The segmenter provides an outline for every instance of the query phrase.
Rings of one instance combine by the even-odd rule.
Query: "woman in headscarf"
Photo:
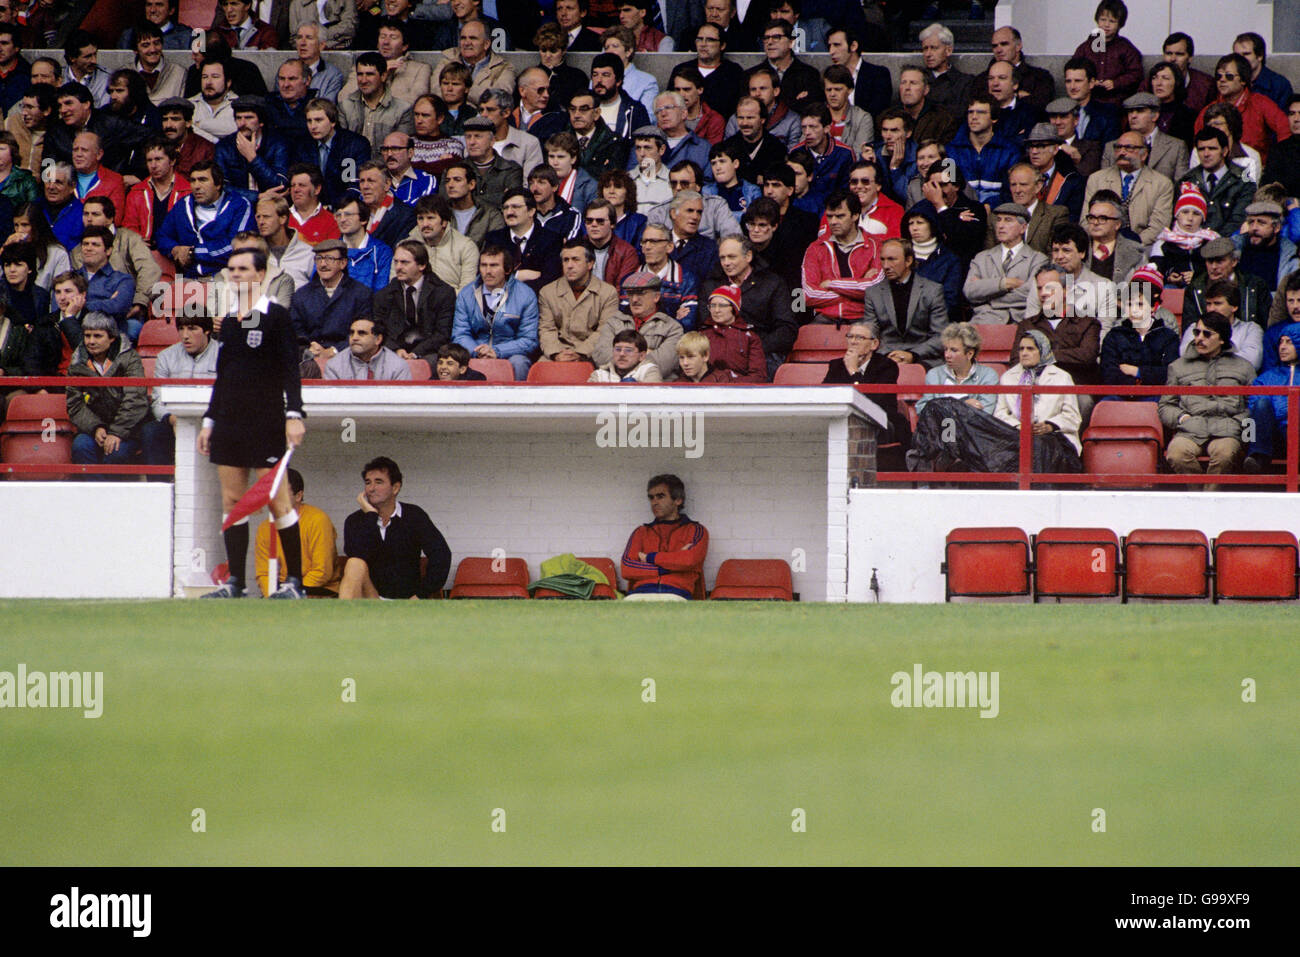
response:
[[[1079,431],[1081,419],[1077,396],[1069,394],[1038,394],[1033,397],[1032,408],[1026,408],[1027,400],[1022,395],[999,395],[995,414],[996,418],[1018,430],[1028,426],[1033,430],[1035,472],[1039,461],[1057,463],[1046,471],[1081,472]],[[1054,364],[1054,357],[1050,343],[1044,334],[1036,330],[1028,330],[1021,336],[1018,346],[1019,365],[1009,368],[1001,379],[1001,385],[1054,385],[1069,386],[1075,384],[1069,374]]]

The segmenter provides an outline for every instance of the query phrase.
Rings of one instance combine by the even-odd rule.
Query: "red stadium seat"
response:
[[[547,360],[541,360],[531,365],[526,381],[532,384],[586,384],[595,367],[587,361],[563,362]]]
[[[982,343],[976,360],[987,366],[993,363],[1011,364],[1013,360],[1016,347],[1016,337],[1017,325],[1009,323],[1003,324],[975,324]]]
[[[496,559],[492,558],[470,557],[462,560],[458,566],[450,596],[454,599],[479,598],[510,599],[528,599],[529,572],[525,560],[518,558]]]
[[[192,314],[205,315],[209,313],[209,283],[192,279],[183,279],[178,282],[173,279],[160,288],[153,301],[153,314],[164,320],[171,320],[188,310]]]
[[[429,381],[432,377],[432,369],[430,365],[426,360],[417,358],[408,358],[406,362],[411,373],[413,381]]]
[[[713,590],[709,595],[709,600],[750,600],[793,601],[792,579],[789,563],[783,559],[728,559],[723,562],[718,571]]]
[[[314,357],[316,364],[320,371],[321,377],[323,378],[325,374],[327,365],[329,360],[322,354],[319,354]]]
[[[71,462],[72,441],[77,433],[68,418],[65,392],[35,394],[19,394],[12,399],[5,422],[0,425],[0,461],[9,464],[65,464]],[[18,476],[23,481],[46,481],[67,479],[64,474]],[[47,423],[52,426],[53,431],[46,430]]]
[[[945,576],[945,600],[963,596],[1013,596],[1030,594],[1030,545],[1028,536],[1022,529],[1014,527],[990,527],[986,528],[960,528],[952,530],[946,538],[945,558],[940,570]]]
[[[1000,380],[1005,373],[1008,367],[1006,363],[995,361],[984,361],[981,355],[980,364],[989,368],[995,373]]]
[[[773,381],[775,385],[814,385],[821,384],[828,370],[828,364],[822,363],[787,362],[781,365],[776,371]]]
[[[826,363],[842,358],[847,348],[847,324],[838,328],[834,324],[812,323],[799,328],[796,339],[786,362],[798,363],[809,362]]]
[[[1177,529],[1136,529],[1124,539],[1123,548],[1125,586],[1122,601],[1131,597],[1146,598],[1185,599],[1207,598],[1210,594],[1209,575],[1210,552],[1207,537],[1199,530]]]
[[[155,369],[157,360],[156,356],[142,356],[141,359],[145,378],[154,378]]]
[[[1181,288],[1167,288],[1162,291],[1159,304],[1173,314],[1178,321],[1178,328],[1182,329],[1182,318],[1184,310],[1186,289]]]
[[[176,326],[169,321],[158,319],[149,319],[142,325],[137,344],[137,351],[141,357],[155,357],[166,348],[180,341],[180,335]]]
[[[1042,529],[1034,539],[1035,602],[1042,597],[1119,597],[1121,584],[1118,536],[1112,530],[1099,528],[1058,528]]]
[[[1300,574],[1297,569],[1300,552],[1295,534],[1284,531],[1225,531],[1214,541],[1214,558],[1215,576],[1214,599],[1271,600],[1294,600],[1300,597]]]
[[[513,368],[507,359],[471,358],[469,364],[470,368],[483,374],[489,382],[515,382]]]
[[[1096,484],[1111,486],[1120,485],[1133,488],[1150,486],[1145,483],[1105,478],[1110,475],[1131,474],[1154,475],[1158,471],[1163,443],[1163,433],[1156,402],[1131,402],[1108,400],[1097,403],[1094,407],[1089,427],[1084,431],[1082,460],[1085,473],[1099,476]]]
[[[918,363],[907,363],[899,366],[898,385],[924,385],[926,372],[926,368]],[[911,429],[915,431],[917,424],[917,418],[915,407],[922,395],[921,390],[914,393],[900,393],[898,397],[900,408],[907,416],[910,422]]]
[[[591,596],[591,600],[611,600],[617,597],[618,578],[616,565],[611,559],[603,557],[579,557],[580,560],[595,567],[603,573],[608,581],[608,586],[597,583]],[[537,599],[569,599],[573,597],[545,588],[539,588],[534,591],[532,598]]]
[[[1156,402],[1107,400],[1095,403],[1089,425],[1084,435],[1085,442],[1091,433],[1099,438],[1107,438],[1137,441],[1149,441],[1162,442],[1163,428],[1159,417],[1158,406]],[[1127,431],[1093,433],[1093,429],[1119,429]]]

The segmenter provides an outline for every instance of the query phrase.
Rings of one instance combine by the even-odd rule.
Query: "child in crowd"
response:
[[[439,347],[435,371],[436,378],[441,381],[486,381],[486,376],[482,373],[470,368],[470,353],[463,347],[454,343],[449,343]]]
[[[732,381],[730,374],[723,370],[713,368],[710,364],[710,347],[708,337],[700,332],[687,332],[678,340],[677,349],[679,371],[674,381],[701,383],[728,383]]]
[[[1141,54],[1129,40],[1119,35],[1128,18],[1128,9],[1123,0],[1100,0],[1093,17],[1098,28],[1075,49],[1074,56],[1089,59],[1096,65],[1098,82],[1092,94],[1101,102],[1117,105],[1136,91],[1145,77]]]
[[[1184,182],[1175,206],[1174,223],[1160,233],[1151,250],[1150,258],[1163,275],[1166,287],[1177,288],[1189,286],[1196,275],[1203,273],[1205,268],[1201,250],[1205,243],[1219,238],[1219,233],[1204,227],[1208,207],[1205,197],[1194,183]]]

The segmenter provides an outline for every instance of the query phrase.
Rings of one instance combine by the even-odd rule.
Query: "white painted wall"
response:
[[[1212,539],[1225,529],[1300,531],[1294,496],[1281,493],[1230,493],[1214,494],[1126,491],[1122,492],[990,491],[868,489],[851,491],[849,509],[848,601],[874,601],[869,585],[873,566],[877,571],[882,603],[931,603],[944,601],[944,578],[940,572],[946,536],[955,527],[1015,526],[1033,535],[1045,527],[1106,527],[1121,537],[1136,528],[1197,528]]]
[[[1121,35],[1127,37],[1145,55],[1159,56],[1164,37],[1175,31],[1187,32],[1195,41],[1198,55],[1221,55],[1230,51],[1231,41],[1237,34],[1250,31],[1260,33],[1271,50],[1273,29],[1273,0],[1126,0],[1130,15]],[[996,7],[995,22],[998,27],[1012,25],[1020,30],[1027,54],[1070,55],[1094,27],[1095,0],[1000,0]]]
[[[0,598],[166,598],[172,594],[172,486],[164,483],[115,482],[10,482],[0,482],[0,570]]]

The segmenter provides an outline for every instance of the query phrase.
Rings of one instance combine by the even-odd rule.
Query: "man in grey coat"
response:
[[[339,121],[343,128],[363,136],[371,145],[372,155],[380,156],[383,139],[391,132],[398,131],[414,135],[412,105],[406,101],[395,98],[385,85],[388,67],[382,55],[369,51],[358,57],[356,63],[357,88],[340,96],[338,103]]]
[[[974,308],[972,321],[977,324],[993,324],[1017,322],[1024,318],[1027,300],[1034,273],[1048,260],[1043,254],[1030,248],[1024,241],[1030,215],[1027,209],[1018,203],[1009,202],[998,205],[994,211],[997,245],[976,255],[972,261],[963,289],[964,295]]]
[[[943,357],[941,334],[949,320],[941,285],[914,273],[914,255],[910,241],[896,238],[887,240],[880,246],[880,260],[886,281],[869,287],[864,298],[864,319],[876,321],[881,330],[881,351],[898,364],[921,363],[928,367],[941,362]]]

